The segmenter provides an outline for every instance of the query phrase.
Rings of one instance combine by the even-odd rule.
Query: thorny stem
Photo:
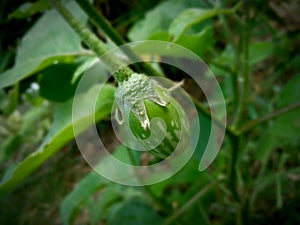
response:
[[[235,68],[224,68],[231,73],[231,80],[233,92],[234,101],[234,105],[237,106],[238,104],[238,99],[239,95],[238,90],[238,76],[237,71],[239,71],[239,64],[240,66],[239,60],[240,62],[239,57],[237,51],[236,46],[234,42],[234,38],[232,37],[232,33],[224,16],[225,15],[220,14],[219,17],[222,24],[224,28],[224,32],[227,39],[229,43],[230,43],[233,50],[234,55],[236,63]]]
[[[233,123],[233,129],[239,129],[240,121],[242,117],[247,100],[249,92],[249,77],[250,73],[249,60],[249,52],[250,30],[249,24],[250,12],[250,8],[249,1],[247,0],[244,3],[245,20],[244,25],[244,30],[243,35],[241,40],[242,50],[242,55],[241,62],[242,66],[239,74],[237,78],[238,86],[239,87],[238,92],[239,96],[237,108]],[[231,137],[232,148],[232,152],[230,168],[229,173],[229,183],[231,191],[233,196],[240,205],[239,212],[237,219],[237,224],[249,224],[249,207],[248,200],[242,199],[241,198],[236,187],[237,187],[236,181],[237,171],[237,167],[238,155],[240,148],[241,135],[239,133],[237,137]],[[239,60],[239,56],[237,59]]]
[[[116,31],[101,13],[99,13],[93,5],[87,0],[75,0],[78,4],[85,12],[89,17],[93,23],[97,26],[99,26],[104,33],[109,37],[110,37],[115,44],[120,45],[126,44],[126,42]]]
[[[238,75],[237,71],[239,71],[240,66],[240,58],[237,49],[236,44],[233,37],[232,32],[229,27],[228,23],[223,14],[219,14],[219,18],[224,28],[225,35],[228,41],[233,49],[234,56],[235,58],[236,64],[234,68],[223,68],[225,69],[231,73],[231,79],[233,91],[234,99],[234,103],[237,107],[239,100]],[[229,186],[231,191],[234,198],[238,201],[240,200],[239,195],[236,188],[236,167],[237,156],[239,145],[239,135],[237,131],[231,127],[227,126],[226,128],[226,132],[228,135],[230,139],[232,146],[231,150],[232,150],[230,166],[229,167]],[[235,6],[233,10],[233,12],[240,8],[241,4],[241,2]],[[220,4],[221,3],[217,0],[216,4],[217,8]]]
[[[238,127],[242,116],[246,101],[247,101],[249,90],[249,72],[250,74],[249,65],[249,51],[250,31],[249,24],[250,10],[249,1],[245,1],[244,8],[245,6],[245,19],[243,36],[242,41],[243,50],[242,61],[242,68],[241,73],[238,79],[240,79],[237,81],[241,82],[239,94],[240,96],[237,109],[234,120],[233,125],[234,127]]]
[[[78,4],[86,13],[94,24],[100,28],[102,32],[104,32],[115,44],[119,46],[127,44],[127,43],[111,25],[109,21],[99,12],[96,9],[88,0],[75,0]],[[121,50],[133,61],[136,62],[141,62],[141,66],[137,65],[133,65],[137,71],[141,72],[142,73],[146,73],[149,75],[161,77],[162,75],[152,68],[148,63],[141,61],[140,57],[128,46],[123,46]]]
[[[234,120],[233,125],[232,132],[233,135],[229,135],[230,140],[231,144],[231,159],[228,172],[229,182],[228,181],[229,188],[234,199],[238,202],[240,206],[240,210],[237,217],[237,222],[238,224],[242,221],[248,217],[247,214],[248,212],[244,204],[241,200],[241,198],[237,189],[236,179],[237,175],[237,166],[238,154],[240,146],[240,141],[241,137],[237,129],[235,129],[239,122],[243,109],[246,97],[248,93],[247,88],[248,90],[249,65],[248,60],[249,54],[248,50],[249,38],[249,33],[248,26],[247,22],[249,17],[249,10],[250,9],[246,8],[247,13],[246,18],[246,29],[242,40],[243,42],[243,50],[244,52],[242,60],[242,74],[239,73],[241,69],[240,65],[241,63],[240,57],[238,54],[237,47],[227,22],[222,14],[219,14],[220,21],[221,21],[224,28],[226,37],[231,45],[233,49],[234,54],[236,63],[235,67],[232,72],[231,77],[232,86],[234,95],[234,105],[238,108]],[[239,86],[239,79],[245,81]]]
[[[118,58],[116,56],[108,55],[104,55],[108,50],[105,44],[97,38],[98,37],[94,34],[85,26],[79,21],[57,0],[49,0],[50,2],[56,9],[65,20],[81,38],[86,45],[95,52],[96,55],[101,58],[108,69],[112,72],[114,77],[118,82],[122,82],[128,79],[134,72],[128,67]]]

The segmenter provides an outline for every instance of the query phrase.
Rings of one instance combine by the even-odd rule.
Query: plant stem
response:
[[[178,210],[172,215],[168,218],[166,220],[164,224],[164,225],[168,225],[175,221],[181,214],[182,214],[198,201],[201,197],[205,195],[210,189],[216,185],[216,182],[212,182],[212,183],[208,185],[202,189],[197,193],[187,202]]]
[[[238,76],[237,72],[239,69],[239,65],[240,65],[239,61],[239,57],[235,46],[234,39],[232,35],[232,31],[230,30],[226,20],[222,14],[220,14],[219,17],[222,24],[223,25],[226,37],[231,46],[232,47],[235,58],[235,63],[236,61],[235,68],[228,70],[229,71],[231,72],[231,81],[233,93],[234,101],[234,105],[237,106],[238,104],[238,100],[239,96],[238,91]]]
[[[239,2],[232,8],[226,9],[222,9],[217,7],[217,14],[221,15],[221,14],[225,15],[229,15],[234,13],[241,7],[242,3],[243,2]]]
[[[248,97],[249,89],[249,76],[250,72],[249,67],[249,51],[250,31],[249,24],[250,10],[249,1],[245,1],[245,6],[244,4],[245,10],[245,19],[243,36],[242,41],[243,56],[242,57],[242,72],[239,77],[239,81],[241,82],[241,85],[239,94],[240,96],[237,109],[234,120],[233,125],[234,127],[238,127],[243,113],[244,107]]]
[[[113,42],[118,45],[122,45],[127,43],[126,42],[117,32],[106,19],[102,14],[98,12],[88,0],[75,0],[77,3],[85,12],[89,17],[93,23],[97,26],[99,26],[104,33],[109,37],[110,37]]]
[[[284,114],[294,110],[300,108],[300,101],[293,103],[269,114],[257,119],[251,121],[242,126],[239,130],[239,133],[244,133],[250,130],[254,127],[270,120]]]
[[[248,225],[253,224],[249,221],[251,221],[249,209],[249,200],[247,195],[245,196],[243,196],[243,200],[241,202],[240,214],[240,218],[238,219],[240,219],[239,223],[243,225]]]
[[[192,97],[193,102],[198,110],[203,113],[204,116],[216,123],[217,126],[223,129],[225,129],[225,131],[229,136],[233,136],[234,137],[238,135],[234,130],[227,126],[221,121],[211,115],[210,111],[206,109],[206,108],[202,103],[198,101],[194,98]]]
[[[101,29],[116,45],[121,46],[119,45],[124,45],[127,43],[111,25],[107,19],[93,7],[93,5],[87,0],[75,0],[78,4],[85,12],[89,17],[93,23]],[[138,55],[128,46],[123,46],[121,50],[133,61],[136,62],[141,62],[141,66],[137,65],[134,65],[135,69],[140,72],[143,73],[147,73],[147,75],[162,77],[163,76],[154,69],[147,63],[142,61]]]
[[[101,59],[107,67],[113,74],[114,78],[119,82],[123,82],[123,81],[128,79],[134,72],[127,66],[117,57],[110,54],[104,55],[108,50],[105,44],[97,38],[98,37],[94,34],[85,26],[79,21],[57,0],[49,0],[50,2],[56,9],[64,19],[73,29],[81,38],[88,47],[95,52],[96,56],[101,57]]]
[[[241,201],[240,200],[240,197],[237,190],[236,185],[236,175],[237,177],[236,169],[236,165],[238,157],[238,152],[240,140],[240,137],[238,136],[231,136],[230,139],[232,147],[231,148],[231,159],[229,169],[229,185],[232,195],[237,202]]]

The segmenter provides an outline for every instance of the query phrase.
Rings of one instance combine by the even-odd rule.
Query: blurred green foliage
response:
[[[190,49],[205,61],[217,77],[225,98],[228,115],[228,132],[221,150],[213,164],[206,171],[198,172],[198,160],[202,155],[201,149],[205,148],[205,140],[210,130],[209,119],[200,113],[201,130],[206,131],[199,142],[197,154],[174,176],[160,183],[145,187],[131,187],[116,184],[100,177],[85,164],[76,147],[72,126],[72,100],[81,75],[88,70],[96,56],[83,45],[81,40],[46,0],[28,1],[5,1],[0,3],[0,153],[0,224],[106,224],[110,225],[173,224],[300,224],[300,153],[300,113],[299,104],[300,88],[299,15],[300,5],[298,1],[284,1],[276,4],[272,1],[195,1],[174,0],[158,1],[117,1],[95,0],[93,4],[127,41],[150,40],[171,41]],[[115,85],[111,82],[105,85],[98,100],[96,120],[99,134],[114,148],[113,156],[127,160],[126,148],[110,137],[112,127],[107,123],[114,99]],[[89,26],[101,38],[105,40],[109,48],[115,45],[98,28],[88,21],[88,17],[74,1],[63,1],[66,7],[81,21]],[[165,65],[154,65],[171,80],[188,79],[183,72]],[[88,101],[97,88],[97,84],[87,87],[86,92],[79,94],[82,101]],[[189,83],[183,87],[205,105],[203,94],[193,92],[193,87]],[[88,125],[84,117],[77,121],[83,131]],[[237,114],[240,118],[235,125]],[[244,127],[250,128],[243,132]],[[100,71],[105,76],[106,71]]]

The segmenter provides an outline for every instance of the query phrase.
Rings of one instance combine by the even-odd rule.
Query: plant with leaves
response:
[[[120,27],[127,31],[123,34],[131,41],[151,39],[174,42],[188,48],[204,59],[219,80],[225,97],[229,123],[226,129],[226,140],[215,162],[207,171],[199,173],[197,169],[198,161],[193,157],[183,169],[171,178],[159,184],[137,188],[118,185],[98,177],[94,171],[79,181],[72,191],[70,184],[53,185],[59,182],[54,178],[68,173],[60,169],[79,164],[65,152],[73,145],[66,145],[75,137],[72,128],[75,122],[83,131],[91,125],[84,122],[91,114],[72,122],[72,100],[80,77],[93,63],[96,57],[100,57],[108,51],[111,41],[118,45],[127,43],[89,1],[84,0],[60,2],[56,0],[51,1],[59,11],[52,10],[48,0],[42,0],[22,5],[13,12],[7,0],[2,2],[1,26],[11,31],[15,19],[26,25],[27,33],[19,28],[1,35],[1,73],[0,78],[1,140],[0,155],[2,179],[0,185],[1,205],[15,199],[14,203],[27,209],[31,207],[20,201],[24,195],[36,201],[40,201],[39,186],[56,195],[68,193],[59,205],[63,224],[70,224],[77,220],[86,219],[78,213],[88,211],[89,223],[122,224],[187,224],[197,221],[201,224],[242,224],[293,223],[300,220],[297,211],[299,196],[299,159],[298,155],[299,141],[299,54],[295,49],[300,46],[296,41],[299,37],[297,25],[291,26],[296,18],[288,16],[298,6],[291,1],[279,4],[254,2],[216,1],[194,1],[168,0],[155,5],[148,0],[138,4],[118,2],[129,6],[114,23],[114,27]],[[149,101],[142,97],[132,109],[130,120],[131,127],[139,138],[149,135],[148,131],[150,119],[163,109],[173,112],[173,101],[168,90],[146,80],[146,85],[136,89],[149,88],[153,94]],[[174,81],[187,77],[180,71],[163,65],[155,65],[159,72],[146,63],[125,67],[122,60],[108,57],[103,61],[118,83],[118,88],[149,79],[144,75],[161,76],[165,74]],[[124,119],[125,105],[132,105],[132,93],[116,88],[111,82],[104,86],[97,100],[95,120],[100,123],[98,127],[105,126],[105,118],[110,114],[115,96],[119,103],[118,117],[120,122]],[[203,97],[196,92],[194,102],[198,110],[202,134],[196,149],[198,153],[204,149],[210,133],[211,115]],[[20,213],[8,207],[1,207],[1,224],[19,223]],[[121,144],[114,151],[113,156],[128,163],[140,160]],[[94,84],[78,97],[89,105],[90,97],[96,94],[100,85]],[[88,17],[95,28],[100,28],[107,43],[103,42],[84,25]],[[22,38],[9,46],[17,46],[15,58],[9,47],[5,47],[12,33]],[[48,170],[46,161],[51,162],[50,156],[62,158],[60,163],[52,164]],[[131,49],[125,49],[125,54],[132,59],[138,58]],[[184,87],[192,89],[192,83],[187,78]],[[23,221],[35,220],[21,213]],[[37,200],[28,194],[28,188],[36,191],[31,193]],[[157,155],[165,158],[161,148]],[[112,11],[118,12],[118,7],[113,6]],[[82,47],[81,42],[85,43],[88,49]],[[68,190],[60,190],[67,185]],[[47,172],[39,174],[44,168]],[[70,159],[69,165],[63,166]],[[145,13],[143,18],[139,12]]]

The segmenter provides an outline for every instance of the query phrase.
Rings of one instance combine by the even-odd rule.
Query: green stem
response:
[[[49,0],[50,2],[56,9],[64,19],[73,29],[81,38],[88,47],[95,52],[96,56],[101,57],[101,59],[107,67],[113,74],[114,78],[119,82],[123,82],[123,81],[128,79],[134,72],[127,66],[117,57],[110,54],[104,55],[108,50],[105,44],[97,38],[97,36],[93,33],[85,26],[72,15],[58,0]]]
[[[217,7],[216,10],[217,8],[217,13],[219,14],[228,15],[233,14],[241,7],[242,3],[243,2],[240,2],[236,4],[233,8],[227,9],[222,9]]]
[[[230,71],[231,75],[232,91],[233,89],[234,105],[237,106],[238,104],[239,99],[238,86],[238,76],[237,72],[239,69],[239,65],[240,65],[239,61],[239,56],[236,49],[236,45],[234,42],[233,34],[229,27],[224,15],[220,14],[219,17],[222,24],[224,28],[224,31],[226,38],[232,47],[235,59],[235,63],[236,63],[233,69],[231,67],[229,71]]]
[[[213,187],[216,185],[216,182],[212,182],[212,183],[208,185],[202,189],[197,193],[188,201],[178,210],[172,215],[168,218],[166,220],[164,224],[165,225],[173,224],[171,223],[173,222],[187,210],[192,206],[203,196]]]
[[[241,82],[240,95],[240,97],[233,124],[234,127],[238,127],[243,113],[244,107],[245,107],[248,96],[249,90],[249,76],[250,72],[249,61],[249,45],[250,37],[249,18],[250,16],[249,1],[246,1],[245,8],[245,13],[246,15],[243,35],[242,42],[243,49],[242,64],[242,72],[239,77]]]
[[[94,24],[100,28],[115,44],[119,46],[124,45],[127,43],[111,25],[109,21],[100,13],[93,6],[88,0],[75,0],[78,4],[86,13]],[[121,50],[134,62],[141,62],[141,66],[137,65],[134,65],[135,69],[140,72],[143,73],[145,72],[149,75],[161,77],[163,76],[154,69],[147,63],[142,61],[138,55],[128,46],[123,46]]]
[[[250,130],[254,127],[268,121],[281,115],[287,113],[296,109],[300,108],[300,101],[293,103],[269,114],[257,119],[251,121],[242,126],[239,130],[239,133],[244,133]]]
[[[240,140],[240,137],[238,136],[231,136],[230,139],[232,145],[231,152],[231,159],[229,169],[229,186],[232,194],[235,200],[238,202],[240,201],[240,197],[237,190],[236,185],[236,175],[237,177],[236,167],[238,156],[238,152]]]
[[[251,221],[249,205],[249,199],[247,195],[247,193],[244,197],[243,195],[243,199],[241,203],[240,214],[240,218],[238,219],[240,219],[239,223],[244,225],[248,225],[252,224]]]
[[[231,75],[231,80],[233,95],[233,102],[235,107],[239,106],[238,105],[239,99],[239,92],[238,75],[237,71],[241,70],[240,69],[240,56],[239,56],[236,44],[234,40],[235,40],[234,34],[230,28],[228,24],[227,19],[223,16],[227,14],[221,13],[219,13],[218,16],[221,23],[224,29],[225,38],[226,38],[231,47],[232,47],[235,60],[235,63],[234,68],[230,68],[226,70],[229,71]],[[238,2],[233,8],[229,9],[231,13],[226,13],[229,14],[234,14],[241,7],[242,3],[243,2]],[[215,4],[216,7],[221,7],[221,4],[218,0]]]
[[[223,129],[225,129],[226,134],[228,134],[230,136],[234,137],[238,135],[234,130],[227,126],[221,121],[211,115],[210,111],[200,102],[196,100],[196,99],[192,97],[193,102],[198,110],[206,117],[216,123],[217,126]]]
[[[95,7],[87,0],[75,0],[78,4],[85,12],[89,17],[93,23],[97,26],[99,26],[104,33],[109,37],[110,37],[113,42],[118,45],[122,45],[126,44],[126,42],[117,32],[106,19],[102,14],[97,11]]]

